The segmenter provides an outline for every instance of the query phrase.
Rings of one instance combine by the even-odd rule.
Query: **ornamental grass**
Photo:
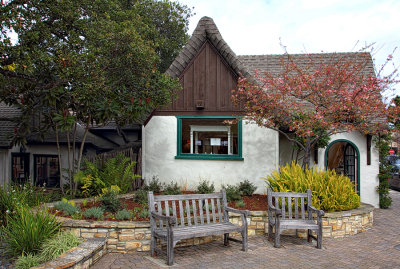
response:
[[[343,211],[353,209],[360,206],[360,198],[356,190],[353,182],[347,177],[342,175],[338,175],[333,169],[322,170],[317,168],[307,169],[304,172],[299,164],[293,162],[284,166],[280,166],[279,169],[274,169],[271,174],[264,178],[271,189],[275,192],[306,192],[307,189],[310,189],[312,193],[312,202],[314,206],[327,212]]]

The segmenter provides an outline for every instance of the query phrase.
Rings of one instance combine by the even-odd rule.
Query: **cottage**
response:
[[[175,181],[189,189],[194,189],[200,180],[208,180],[215,183],[217,189],[222,184],[236,184],[246,179],[258,186],[257,193],[266,193],[265,183],[261,178],[266,176],[272,169],[291,160],[292,146],[286,139],[277,132],[243,121],[230,125],[225,123],[244,112],[240,108],[233,105],[231,99],[231,92],[235,87],[239,75],[250,76],[253,69],[273,71],[277,68],[281,55],[236,56],[223,39],[212,19],[207,17],[203,17],[186,45],[168,69],[166,74],[179,79],[184,90],[177,92],[178,98],[173,100],[170,105],[154,111],[143,127],[142,134],[143,160],[143,177],[148,180],[157,175],[163,182]],[[320,168],[329,167],[347,175],[354,181],[362,202],[378,206],[379,198],[377,193],[379,164],[378,155],[370,136],[354,132],[333,135],[328,146],[315,152],[312,162]],[[314,58],[325,60],[342,54],[316,54]],[[365,72],[374,72],[371,56]],[[360,53],[347,53],[346,57],[361,57]]]
[[[208,180],[215,183],[217,190],[224,184],[235,184],[247,179],[256,184],[258,193],[266,193],[266,184],[261,178],[266,176],[272,169],[291,161],[293,148],[287,139],[275,131],[244,121],[228,124],[226,123],[243,114],[243,109],[232,104],[231,95],[240,74],[249,77],[255,69],[272,72],[279,71],[279,63],[282,55],[262,55],[236,56],[225,41],[211,18],[203,17],[188,42],[165,73],[179,80],[184,90],[176,92],[177,98],[172,100],[170,105],[155,110],[141,123],[121,128],[112,122],[105,126],[99,126],[90,130],[85,149],[86,155],[99,153],[126,147],[130,147],[142,152],[142,178],[149,180],[154,176],[167,183],[173,180],[183,187],[194,189],[201,180]],[[18,110],[0,103],[0,185],[10,181],[23,182],[30,178],[37,184],[45,183],[51,186],[57,186],[58,182],[59,168],[55,136],[50,133],[43,139],[34,136],[29,137],[26,147],[13,146],[11,140],[16,122],[12,121],[20,115]],[[315,151],[312,161],[317,167],[334,169],[339,173],[346,174],[354,182],[363,202],[378,206],[379,198],[377,191],[379,166],[378,155],[371,136],[356,132],[332,135],[328,147]],[[332,54],[314,54],[316,62],[343,56],[357,58],[366,56],[358,53]],[[62,153],[62,167],[67,167],[68,160],[65,137],[61,137]],[[369,54],[365,71],[374,74],[372,59]],[[304,55],[299,54],[292,56],[299,61]]]

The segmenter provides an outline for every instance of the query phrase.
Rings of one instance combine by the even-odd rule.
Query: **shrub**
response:
[[[389,182],[386,180],[381,180],[379,185],[377,188],[377,190],[379,194],[379,204],[380,208],[385,209],[389,208],[390,207],[392,203],[392,199],[389,195]]]
[[[59,231],[61,223],[58,223],[55,216],[49,213],[45,210],[34,213],[32,210],[24,207],[19,207],[17,210],[15,216],[7,215],[7,227],[5,227],[3,231],[4,235],[4,240],[7,245],[6,251],[12,255],[16,255],[32,253],[36,253],[44,241],[54,235]]]
[[[233,201],[237,201],[242,199],[238,186],[230,185],[229,184],[225,187],[226,186],[222,185],[222,189],[225,189],[226,193],[227,202]]]
[[[67,200],[63,198],[61,201],[54,203],[54,207],[58,210],[63,212],[63,215],[67,216],[71,216],[80,212],[79,208],[76,206],[75,205],[73,201],[67,201]]]
[[[151,180],[148,183],[148,185],[146,182],[143,188],[143,190],[148,191],[152,191],[156,193],[160,193],[163,189],[163,184],[160,182],[158,177],[154,176],[153,176]]]
[[[215,191],[214,183],[209,184],[211,183],[207,180],[203,180],[205,181],[200,181],[200,182],[197,188],[196,192],[200,194],[203,194],[214,193]]]
[[[49,201],[51,196],[45,196],[45,188],[37,187],[34,186],[29,183],[24,185],[10,184],[3,187],[0,186],[0,226],[2,222],[6,226],[6,215],[13,214],[18,206],[27,206],[29,207],[36,206]]]
[[[75,235],[69,232],[61,232],[55,236],[46,240],[43,244],[39,256],[41,261],[44,262],[54,259],[58,257],[70,249],[79,245],[83,241]]]
[[[235,205],[237,207],[241,208],[245,207],[245,204],[243,200],[240,200],[236,202]]]
[[[121,220],[128,220],[133,218],[133,213],[127,210],[128,209],[124,209],[119,211],[118,211],[115,216],[116,216],[116,219]]]
[[[133,181],[140,176],[133,174],[133,170],[136,164],[136,161],[131,161],[129,157],[125,157],[123,154],[119,153],[116,157],[108,159],[100,169],[100,177],[103,182],[109,187],[116,184],[120,189],[121,193],[127,193],[131,189]]]
[[[134,174],[132,172],[137,162],[131,161],[129,157],[126,157],[122,154],[118,154],[116,157],[108,159],[104,162],[98,159],[95,163],[85,160],[83,165],[83,169],[74,175],[74,181],[81,183],[81,191],[84,197],[99,195],[101,193],[103,188],[107,188],[114,185],[119,187],[121,193],[127,193],[131,189],[132,183],[139,176]]]
[[[241,194],[245,196],[250,196],[256,191],[257,187],[252,183],[248,180],[243,180],[245,181],[240,182],[238,187]]]
[[[21,256],[17,259],[15,264],[15,268],[19,269],[27,269],[32,267],[37,266],[47,261],[52,260],[58,257],[70,249],[79,245],[83,241],[76,236],[70,233],[66,232],[62,232],[48,239],[43,242],[41,249],[39,253],[35,255],[31,254]]]
[[[2,187],[0,185],[0,228],[2,224],[6,226],[6,219],[7,215],[12,214],[16,209],[16,204],[17,199],[14,199],[14,196],[11,190],[10,191],[10,186],[6,186]]]
[[[116,212],[121,208],[121,202],[118,196],[120,190],[118,186],[112,185],[114,186],[112,186],[108,188],[105,188],[101,191],[103,192],[100,198],[100,200],[105,211]]]
[[[77,172],[73,177],[74,181],[80,183],[81,194],[85,197],[95,196],[96,195],[101,194],[101,190],[106,187],[107,187],[105,183],[100,178],[100,171],[96,164],[91,162],[87,160],[84,160],[83,165],[83,169]]]
[[[144,208],[143,208],[139,215],[140,218],[148,218],[150,214],[149,215],[149,210]]]
[[[104,209],[100,207],[93,207],[88,209],[83,212],[84,217],[89,218],[94,217],[92,218],[99,219],[103,219]]]
[[[171,182],[165,186],[165,188],[163,194],[166,195],[176,195],[181,194],[181,191],[177,183],[173,181]]]
[[[268,184],[274,191],[281,192],[306,192],[307,189],[311,189],[312,195],[312,202],[315,207],[328,212],[349,210],[360,206],[360,198],[355,189],[355,187],[348,177],[336,174],[336,172],[332,170],[308,169],[304,172],[300,166],[292,161],[291,165],[282,166],[278,169],[273,170],[271,174],[265,178]]]
[[[135,202],[136,202],[142,205],[146,205],[148,203],[147,192],[147,191],[143,189],[144,190],[138,190],[135,192],[135,196],[134,198]]]
[[[40,256],[31,254],[27,254],[19,257],[18,258],[15,263],[15,268],[18,269],[28,269],[39,265],[44,261],[42,261]]]

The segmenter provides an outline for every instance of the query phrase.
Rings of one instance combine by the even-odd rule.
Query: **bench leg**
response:
[[[173,264],[174,257],[173,246],[173,242],[172,238],[167,238],[167,264],[168,266],[172,266]]]
[[[151,251],[151,256],[154,257],[155,255],[156,239],[152,234],[151,239],[150,249]]]
[[[245,228],[242,232],[242,251],[245,251],[245,253],[248,249],[248,231],[246,226],[246,230]]]
[[[272,240],[273,226],[269,224],[268,225],[268,240]]]
[[[227,246],[229,245],[229,239],[228,241],[229,233],[225,233],[224,236],[224,245]]]
[[[275,228],[275,239],[274,246],[275,248],[279,248],[280,246],[280,233],[279,228],[278,230],[276,226]]]
[[[320,249],[322,248],[322,229],[319,229],[317,232],[317,248]]]
[[[312,231],[313,230],[309,229],[307,231],[307,239],[309,243],[312,243]]]

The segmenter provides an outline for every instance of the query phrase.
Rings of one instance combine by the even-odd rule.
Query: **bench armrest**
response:
[[[241,210],[229,207],[225,207],[225,210],[229,212],[240,214],[246,216],[246,217],[250,215],[250,211],[248,210]]]
[[[156,219],[164,221],[168,224],[166,225],[172,225],[176,224],[177,220],[176,217],[172,216],[167,216],[161,215],[155,212],[151,212],[150,217],[156,220],[158,220]]]
[[[282,213],[281,209],[279,209],[272,205],[268,205],[268,210],[274,211],[276,217],[281,216],[282,214]]]
[[[317,216],[320,217],[324,216],[324,212],[323,210],[319,210],[317,209],[313,206],[308,206],[308,211],[312,213],[317,213]]]

